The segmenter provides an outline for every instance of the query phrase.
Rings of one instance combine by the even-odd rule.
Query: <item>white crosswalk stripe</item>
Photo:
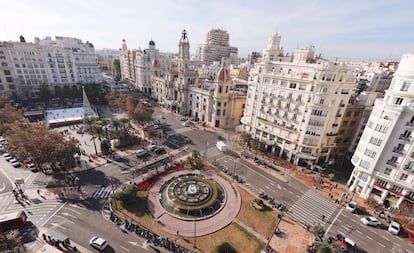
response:
[[[2,212],[8,207],[10,203],[14,198],[11,193],[8,193],[0,195],[0,212]]]
[[[96,190],[91,196],[93,198],[97,199],[99,198],[104,199],[108,198],[112,195],[113,191],[113,190],[112,186],[105,186],[107,187],[102,187]]]
[[[62,203],[55,199],[43,199],[37,202],[37,201],[24,202],[23,204],[18,203],[13,196],[13,200],[9,204],[1,213],[11,213],[19,211],[25,211],[28,217],[28,220],[32,222],[33,224],[38,225],[45,221],[48,217],[56,208],[62,204]]]
[[[297,201],[289,208],[289,215],[292,219],[305,225],[311,226],[315,224],[319,224],[324,225],[330,218],[337,208],[337,205],[333,203],[314,190],[310,189]],[[325,217],[323,221],[322,219],[323,215]]]

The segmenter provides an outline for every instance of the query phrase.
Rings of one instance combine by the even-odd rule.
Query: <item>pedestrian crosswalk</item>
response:
[[[324,225],[330,218],[337,208],[337,205],[332,202],[324,197],[316,191],[310,188],[305,194],[290,207],[288,212],[290,217],[297,222],[307,226],[311,226],[315,224],[319,224]]]
[[[0,197],[0,201],[8,201],[8,204],[6,206],[2,206],[1,213],[11,213],[19,211],[25,211],[28,217],[28,221],[37,226],[43,225],[43,223],[47,222],[48,217],[60,206],[63,204],[63,203],[56,199],[45,199],[41,198],[35,199],[28,199],[18,202],[11,193],[8,197],[4,196]],[[9,200],[3,200],[7,198]]]
[[[91,196],[91,198],[92,198],[99,199],[97,198],[104,199],[109,198],[113,193],[114,190],[112,186],[110,184],[109,186],[103,187],[98,188]]]
[[[12,194],[10,193],[5,193],[0,195],[0,213],[4,213],[2,212],[9,206],[10,202],[14,200],[14,198]]]

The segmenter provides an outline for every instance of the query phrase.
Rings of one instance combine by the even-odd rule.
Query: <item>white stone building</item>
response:
[[[386,90],[384,98],[377,99],[364,131],[359,142],[351,161],[355,167],[348,182],[351,190],[365,199],[370,196],[374,196],[382,203],[386,201],[398,207],[405,200],[414,201],[414,144],[413,140],[414,124],[414,54],[404,54],[388,90]]]
[[[95,54],[93,45],[89,42],[83,43],[80,39],[65,37],[57,37],[54,42],[49,36],[42,40],[36,37],[34,43],[26,42],[22,35],[19,42],[0,42],[0,57],[4,56],[4,62],[0,58],[2,74],[8,73],[6,78],[7,85],[0,86],[0,93],[2,89],[4,94],[14,97],[29,98],[37,98],[41,85],[48,85],[49,90],[56,92],[66,92],[75,90],[80,91],[78,84],[100,83],[102,80],[97,61],[97,55]]]
[[[296,164],[323,163],[327,161],[331,153],[335,148],[335,140],[344,112],[354,88],[354,80],[351,70],[345,65],[316,58],[313,47],[297,50],[292,57],[283,56],[283,52],[279,45],[280,35],[271,35],[267,49],[263,50],[263,59],[252,68],[250,72],[246,106],[242,120],[244,130],[267,145],[268,149],[273,151],[280,156]]]

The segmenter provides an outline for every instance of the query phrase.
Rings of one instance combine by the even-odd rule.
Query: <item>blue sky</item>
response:
[[[146,48],[150,39],[156,41],[156,47],[162,51],[177,52],[179,38],[183,29],[187,29],[193,55],[198,44],[204,43],[207,31],[213,28],[226,29],[230,35],[230,45],[238,47],[240,56],[244,56],[253,51],[261,52],[266,46],[269,35],[275,32],[282,34],[282,44],[285,52],[292,52],[295,48],[314,45],[318,53],[330,58],[335,57],[353,59],[399,59],[403,53],[414,52],[414,0],[291,0],[287,1],[267,0],[244,1],[226,0],[193,1],[189,0],[69,0],[1,0],[0,31],[0,41],[17,40],[21,33],[30,42],[36,36],[42,38],[46,36],[69,36],[92,42],[97,49],[106,48],[120,49],[122,39],[126,39],[129,48]]]

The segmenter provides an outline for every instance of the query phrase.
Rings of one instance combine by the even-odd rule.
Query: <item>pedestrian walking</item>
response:
[[[37,192],[40,196],[40,190],[38,188]]]
[[[326,220],[325,219],[325,215],[322,215],[322,221]]]

